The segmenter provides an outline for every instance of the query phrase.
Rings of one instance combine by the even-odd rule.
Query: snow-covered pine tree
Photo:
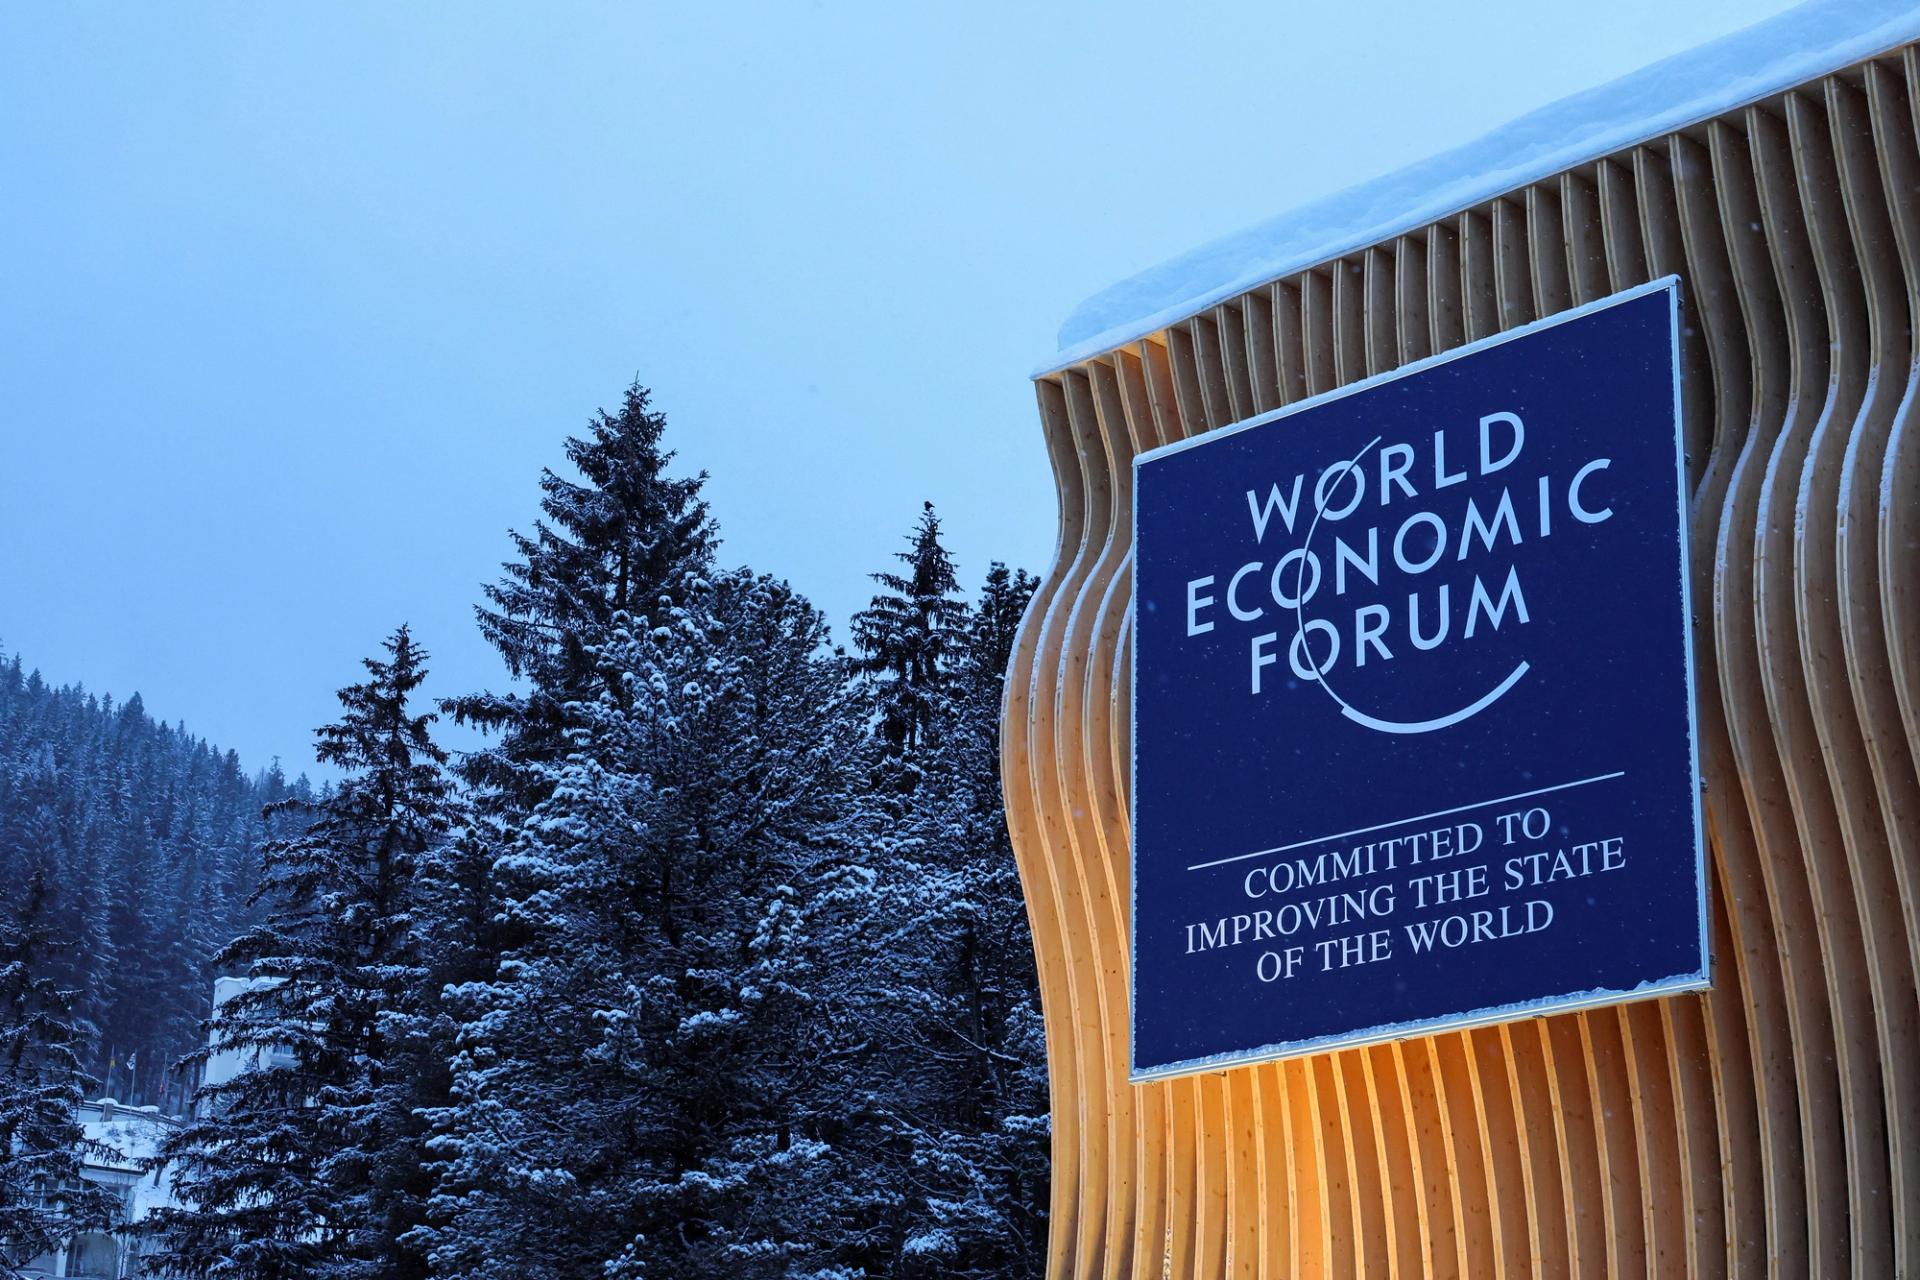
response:
[[[1017,629],[1038,584],[1031,574],[992,564],[970,617],[939,768],[944,784],[937,820],[947,840],[944,871],[952,877],[948,910],[940,988],[946,997],[937,1016],[926,1025],[937,1055],[962,1062],[936,1079],[950,1088],[941,1111],[952,1119],[945,1134],[932,1129],[916,1159],[925,1167],[948,1174],[927,1199],[935,1244],[953,1241],[952,1257],[928,1250],[929,1274],[972,1276],[1038,1275],[1043,1270],[1050,1155],[1045,1046],[1031,933],[1006,824],[1000,767],[1000,727],[1005,675]]]
[[[662,702],[650,712],[667,731],[640,754],[660,795],[648,819],[654,863],[678,866],[678,888],[656,934],[641,937],[631,972],[650,975],[622,1041],[654,1119],[633,1171],[634,1219],[610,1280],[657,1276],[785,1277],[829,1267],[864,1222],[850,1133],[864,1118],[847,1100],[842,1070],[869,1046],[852,1044],[827,993],[826,973],[858,954],[842,935],[871,880],[848,856],[859,835],[849,794],[868,774],[861,716],[843,662],[829,655],[822,616],[785,584],[741,570],[720,577],[710,598],[712,650],[682,649]]]
[[[367,679],[339,690],[342,718],[317,732],[317,756],[342,770],[341,780],[319,801],[281,801],[308,819],[303,832],[265,845],[259,897],[267,907],[266,920],[225,947],[216,962],[252,980],[218,1010],[209,1027],[220,1047],[255,1055],[233,1079],[207,1084],[195,1096],[197,1118],[164,1146],[183,1205],[151,1219],[158,1248],[147,1265],[163,1274],[257,1280],[423,1275],[423,1262],[400,1239],[420,1219],[426,1191],[418,1087],[428,1016],[425,968],[413,940],[417,864],[446,837],[450,822],[444,751],[430,737],[434,715],[414,712],[410,700],[426,676],[426,654],[403,625],[384,642],[385,658],[366,658]]]
[[[536,807],[551,796],[581,708],[606,692],[596,656],[628,609],[659,611],[662,602],[684,601],[708,581],[716,534],[700,492],[705,478],[667,475],[673,455],[661,445],[666,422],[637,382],[627,387],[619,412],[598,411],[584,436],[567,438],[563,447],[579,478],[542,471],[542,515],[531,534],[511,533],[515,553],[476,611],[481,628],[523,689],[505,695],[482,691],[444,704],[459,722],[477,725],[495,736],[487,748],[465,755],[459,770],[470,784],[474,822],[438,876],[444,891],[487,910],[483,946],[470,945],[441,975],[448,996],[443,1010],[462,1040],[452,1079],[467,1081],[464,1095],[433,1111],[436,1153],[446,1160],[435,1204],[439,1225],[418,1235],[433,1254],[435,1275],[487,1275],[492,1252],[507,1258],[545,1245],[519,1232],[543,1213],[533,1189],[543,1174],[536,1166],[519,1167],[520,1186],[497,1183],[453,1194],[475,1167],[489,1167],[489,1131],[514,1129],[523,1120],[474,1082],[489,1079],[493,1063],[556,1055],[555,1073],[568,1071],[584,1043],[552,1030],[521,1046],[513,1019],[496,1006],[539,987],[519,956],[566,944],[567,920],[548,891],[549,875],[564,868],[520,855],[525,826]],[[499,1149],[509,1159],[515,1139],[507,1132]]]
[[[436,1237],[431,1224],[433,1195],[448,1167],[448,1152],[434,1150],[434,1118],[446,1115],[454,1100],[453,1089],[464,1015],[473,1003],[460,995],[491,979],[503,946],[492,857],[506,839],[498,818],[475,814],[463,805],[450,836],[421,855],[417,871],[417,927],[414,935],[424,967],[422,987],[426,995],[412,1059],[413,1114],[422,1129],[425,1161],[417,1171],[418,1202],[407,1201],[404,1230],[396,1240],[408,1263],[407,1275],[431,1274],[427,1259]]]
[[[17,910],[0,919],[0,1274],[11,1275],[37,1255],[53,1251],[75,1234],[110,1222],[114,1202],[104,1187],[81,1180],[80,1169],[85,1146],[75,1111],[85,1095],[76,1048],[82,1037],[73,1017],[74,992],[59,985],[48,973],[57,965],[60,942],[52,925],[49,888],[44,870],[33,871]]]
[[[784,584],[737,570],[646,616],[617,615],[603,640],[589,645],[601,693],[569,704],[568,754],[536,769],[551,783],[496,861],[505,915],[524,939],[504,956],[495,979],[461,992],[473,1009],[457,1064],[455,1102],[441,1117],[439,1147],[451,1156],[435,1202],[434,1272],[464,1280],[785,1275],[818,1246],[836,1147],[821,1127],[845,1124],[807,1100],[834,1085],[835,1034],[813,1005],[820,963],[815,914],[844,877],[845,786],[863,774],[862,729],[818,614]]]
[[[929,1277],[1037,1275],[1043,1260],[1048,1166],[1045,1065],[1031,940],[1005,825],[999,779],[998,732],[1004,673],[1015,632],[1035,586],[1031,576],[994,564],[974,609],[950,598],[948,608],[910,607],[904,595],[878,599],[873,613],[883,618],[943,617],[937,660],[919,665],[913,706],[921,725],[903,740],[882,718],[878,733],[902,773],[920,780],[909,796],[889,804],[877,860],[881,878],[866,928],[887,971],[887,987],[857,1002],[862,1028],[886,1050],[868,1064],[888,1136],[864,1156],[898,1187],[909,1188],[889,1223],[892,1274]],[[896,697],[907,664],[878,650],[866,656],[883,701]],[[952,569],[925,516],[913,542],[917,562]]]
[[[675,455],[662,447],[666,416],[651,408],[649,391],[636,381],[626,389],[619,412],[598,411],[583,437],[568,437],[563,448],[579,480],[545,469],[540,478],[542,514],[531,534],[509,533],[517,558],[502,564],[503,577],[483,588],[488,603],[475,607],[481,631],[525,688],[524,693],[470,695],[450,700],[447,708],[460,723],[472,723],[498,735],[492,746],[464,758],[460,772],[476,785],[479,804],[527,807],[539,799],[520,770],[532,763],[550,761],[564,750],[565,703],[595,690],[595,674],[587,649],[604,635],[615,613],[654,611],[662,598],[677,603],[710,570],[717,533],[701,493],[706,474],[675,478],[666,472]]]
[[[871,575],[884,589],[851,621],[851,634],[859,654],[858,668],[872,677],[879,714],[879,734],[890,758],[900,762],[912,759],[947,692],[946,683],[956,655],[952,652],[963,626],[966,606],[960,595],[953,560],[940,540],[940,522],[931,502],[926,502],[913,532],[908,536],[909,550],[894,553],[907,567],[904,573],[885,571]],[[902,776],[901,787],[911,789],[911,771]]]
[[[568,446],[585,483],[546,476],[542,532],[525,539],[482,624],[530,689],[518,697],[461,700],[460,712],[501,732],[472,776],[483,791],[501,957],[491,978],[452,986],[452,1005],[465,1013],[451,1104],[433,1115],[442,1168],[428,1237],[434,1275],[469,1280],[787,1275],[806,1271],[844,1231],[828,1228],[844,1113],[816,1102],[850,1073],[830,1015],[816,1006],[822,937],[865,881],[847,862],[848,788],[866,776],[864,725],[819,614],[784,584],[743,571],[717,574],[699,479],[668,479],[659,418],[634,387],[623,409]]]

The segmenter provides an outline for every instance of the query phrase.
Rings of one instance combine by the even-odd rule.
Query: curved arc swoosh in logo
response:
[[[1450,713],[1422,721],[1395,721],[1374,716],[1354,707],[1327,683],[1312,656],[1310,645],[1304,634],[1304,601],[1302,592],[1306,561],[1304,553],[1295,578],[1296,642],[1306,655],[1314,680],[1340,707],[1343,715],[1367,728],[1390,734],[1417,734],[1435,731],[1465,721],[1499,700],[1531,669],[1524,659],[1496,686],[1474,701]],[[1343,465],[1333,484],[1337,485],[1347,472],[1352,471],[1383,437],[1377,435]],[[1301,545],[1303,553],[1309,551],[1313,537],[1324,514],[1324,507],[1316,500],[1314,518]]]

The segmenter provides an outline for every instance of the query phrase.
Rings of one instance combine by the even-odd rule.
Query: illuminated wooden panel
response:
[[[1059,497],[1060,543],[1017,640],[1005,709],[1008,816],[1036,941],[1054,1106],[1051,1277],[1920,1274],[1920,422],[1920,55],[1909,48],[1543,180],[1419,229],[1270,283],[1035,383]],[[1130,461],[1137,455],[1668,273],[1684,280],[1683,401],[1691,511],[1701,754],[1711,850],[1713,991],[1141,1085],[1128,1083]]]

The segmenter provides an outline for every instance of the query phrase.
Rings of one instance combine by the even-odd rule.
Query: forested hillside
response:
[[[213,954],[251,920],[248,898],[259,876],[258,850],[267,829],[262,807],[310,791],[303,777],[290,784],[276,767],[248,774],[234,750],[221,751],[179,726],[153,720],[137,694],[120,703],[76,685],[52,687],[17,654],[0,661],[0,913],[17,913],[36,870],[45,874],[45,922],[62,944],[49,961],[49,975],[76,992],[82,1063],[98,1089],[131,1103],[182,1104],[191,1084],[171,1073],[174,1062],[205,1040],[200,1024],[210,1008]]]
[[[1005,666],[1036,580],[995,563],[967,593],[927,503],[841,645],[820,613],[779,576],[727,564],[701,476],[676,472],[661,416],[638,385],[566,444],[567,469],[539,476],[540,520],[510,538],[500,576],[483,588],[475,621],[502,658],[501,684],[430,706],[420,698],[431,642],[403,625],[378,638],[315,744],[338,779],[323,794],[271,772],[256,779],[183,732],[11,670],[0,707],[9,883],[44,865],[56,928],[27,896],[0,915],[0,1042],[22,1050],[0,1073],[0,1142],[53,1147],[46,1100],[79,1096],[61,1046],[83,1042],[96,1076],[128,1070],[157,1098],[163,1057],[190,1083],[208,1060],[199,1019],[215,972],[252,979],[208,1024],[222,1045],[261,1052],[237,1077],[210,1077],[161,1154],[176,1199],[137,1226],[147,1273],[235,1280],[572,1280],[577,1277],[992,1277],[1038,1274],[1044,1258],[1049,1139],[1044,1045],[1030,939],[1001,808],[998,723]],[[454,758],[435,736],[449,717],[485,731],[485,747]],[[14,1228],[41,1249],[81,1216]]]

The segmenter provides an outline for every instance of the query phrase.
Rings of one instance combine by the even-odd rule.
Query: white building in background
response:
[[[117,1280],[138,1275],[141,1245],[127,1230],[160,1208],[173,1205],[171,1171],[164,1167],[148,1172],[145,1163],[159,1153],[168,1135],[185,1125],[183,1117],[166,1115],[156,1106],[129,1107],[107,1098],[81,1104],[77,1117],[89,1147],[83,1157],[83,1178],[116,1191],[120,1202],[114,1230],[80,1234],[59,1251],[37,1257],[24,1268],[23,1276],[88,1280]],[[202,1073],[202,1084],[223,1084],[263,1060],[278,1064],[285,1056],[282,1050],[224,1048],[209,1036],[210,1055]],[[222,977],[215,980],[213,1002],[215,1014],[231,996],[275,980]]]
[[[156,1208],[173,1204],[170,1172],[165,1167],[148,1172],[144,1163],[158,1153],[167,1136],[185,1123],[180,1118],[164,1115],[156,1106],[126,1107],[109,1098],[83,1103],[77,1115],[89,1147],[83,1159],[83,1178],[115,1191],[119,1201],[116,1231],[79,1234],[57,1253],[41,1255],[26,1266],[23,1274],[30,1277],[73,1277],[88,1280],[113,1280],[138,1274],[139,1245],[124,1230],[148,1217]]]
[[[211,1053],[203,1069],[202,1086],[209,1086],[227,1083],[242,1072],[265,1061],[270,1065],[291,1065],[291,1057],[284,1050],[276,1049],[221,1047],[211,1035],[208,1043]],[[213,1009],[216,1016],[223,1005],[236,994],[276,984],[281,980],[274,978],[250,978],[223,976],[214,981]]]

